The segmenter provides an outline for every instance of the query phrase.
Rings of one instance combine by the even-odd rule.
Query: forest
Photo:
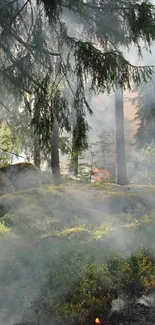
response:
[[[0,173],[0,325],[65,325],[144,324],[153,325],[155,316],[155,172],[155,66],[154,62],[155,46],[155,2],[146,0],[0,0]]]

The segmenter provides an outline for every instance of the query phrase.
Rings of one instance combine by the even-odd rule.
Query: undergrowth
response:
[[[135,299],[155,288],[155,259],[154,254],[155,240],[154,236],[155,228],[155,210],[144,213],[119,213],[111,215],[105,212],[105,201],[103,201],[103,210],[98,211],[97,206],[86,207],[86,203],[77,202],[67,190],[64,185],[56,189],[52,186],[43,186],[39,189],[20,191],[17,198],[12,195],[2,196],[1,204],[6,205],[9,211],[6,211],[0,220],[0,236],[1,244],[0,261],[1,265],[0,272],[0,279],[3,284],[3,294],[0,298],[0,312],[9,305],[8,316],[20,312],[25,321],[35,321],[37,309],[40,321],[50,325],[51,322],[59,324],[66,323],[72,325],[93,324],[96,317],[102,313],[111,310],[112,301],[123,293]],[[30,305],[21,305],[21,297],[29,297]],[[103,190],[101,198],[107,185],[103,184]],[[112,198],[118,195],[112,194],[107,194]],[[91,203],[92,196],[87,198]],[[124,198],[120,190],[119,196]]]

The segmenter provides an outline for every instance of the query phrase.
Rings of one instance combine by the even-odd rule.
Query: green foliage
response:
[[[66,137],[62,136],[61,138],[60,136],[59,142],[59,146],[62,154],[69,154],[71,151],[71,142],[69,137]]]
[[[141,149],[141,153],[142,153],[144,158],[143,163],[145,164],[145,168],[146,176],[149,180],[153,181],[155,177],[155,145],[153,144],[149,145],[146,149]]]
[[[108,235],[111,230],[112,230],[112,226],[111,225],[107,225],[105,224],[103,225],[102,225],[99,227],[95,229],[94,229],[93,233],[93,237],[97,239],[101,239],[105,237],[104,236]]]
[[[135,90],[139,91],[138,92],[138,96],[130,101],[137,107],[136,117],[135,120],[137,120],[138,128],[135,137],[136,142],[136,146],[141,149],[142,148],[147,148],[147,146],[152,144],[155,140],[155,133],[154,129],[155,121],[155,104],[154,91],[155,81],[155,77],[153,74],[152,80],[146,84],[142,84],[140,88]]]
[[[6,226],[4,222],[0,222],[0,236],[6,236],[11,232],[11,228],[9,228]]]
[[[69,132],[71,129],[67,118],[69,114],[69,106],[67,101],[63,95],[61,88],[58,84],[54,83],[52,84],[51,80],[49,75],[47,74],[45,78],[43,79],[42,84],[43,90],[39,88],[36,91],[36,100],[33,109],[33,117],[31,123],[35,130],[35,132],[41,135],[41,145],[42,149],[45,145],[48,151],[48,143],[51,149],[51,143],[52,131],[53,121],[55,120],[58,122],[59,128],[61,131],[64,129]]]
[[[75,128],[73,130],[73,139],[75,148],[74,149],[76,150],[75,152],[76,155],[76,151],[77,151],[78,154],[80,154],[88,149],[89,145],[88,144],[88,132],[90,128],[89,127],[88,123],[87,123],[85,118],[85,114],[81,114],[79,105],[79,101],[77,101],[76,106],[76,111],[79,111],[77,115],[77,119]],[[82,107],[81,108],[82,110]]]
[[[66,8],[71,12],[75,12],[79,14],[80,21],[86,29],[85,20],[92,22],[93,20],[93,24],[87,26],[88,31],[92,33],[93,37],[95,35],[97,39],[101,44],[105,46],[109,43],[113,44],[128,44],[132,42],[138,45],[141,37],[146,43],[150,45],[155,36],[154,29],[154,19],[155,13],[154,6],[148,1],[142,1],[144,2],[129,0],[131,1],[113,0],[111,1],[107,0],[106,2],[102,0],[99,4],[97,0],[93,1],[73,0],[64,2],[59,0],[59,3],[52,4],[47,0],[41,0],[44,4],[46,13],[49,18],[51,23],[55,23],[55,20],[53,19],[53,15],[59,16],[63,9]],[[103,16],[109,20],[114,24],[116,28],[114,29],[110,26],[103,23]],[[123,21],[123,27],[119,18],[119,14],[120,10]],[[126,33],[126,41],[125,39],[125,35]]]
[[[0,129],[0,166],[3,167],[1,166],[5,165],[10,162],[10,160],[11,154],[10,156],[9,152],[12,152],[14,147],[14,140],[13,135],[11,129],[6,125],[8,124],[2,124],[2,125]]]
[[[60,234],[62,236],[67,237],[78,238],[85,239],[89,237],[90,236],[90,232],[86,229],[81,227],[82,228],[75,227],[73,228],[68,229],[68,228],[63,230]]]
[[[4,215],[0,223],[0,235],[6,235],[1,240],[5,240],[6,249],[1,251],[1,268],[0,272],[1,280],[5,285],[5,291],[0,300],[2,308],[9,294],[9,300],[15,304],[10,306],[10,314],[18,310],[22,297],[29,296],[33,301],[31,308],[27,310],[20,309],[25,316],[25,321],[32,321],[35,316],[36,308],[38,312],[38,316],[40,323],[50,324],[51,320],[55,320],[57,324],[62,321],[68,324],[88,324],[93,323],[95,318],[106,312],[111,310],[112,301],[121,293],[125,293],[129,299],[136,299],[151,289],[155,289],[155,258],[151,251],[154,247],[155,215],[154,211],[138,217],[133,209],[133,214],[112,215],[103,213],[107,200],[106,193],[113,201],[116,197],[116,187],[123,202],[126,194],[123,195],[123,189],[117,186],[113,188],[114,194],[112,194],[112,184],[109,190],[103,185],[97,189],[90,185],[85,187],[79,184],[78,190],[81,195],[79,203],[75,198],[74,186],[67,184],[66,186],[56,187],[44,187],[36,189],[18,192],[11,196],[6,195],[1,198],[1,203],[9,208],[9,213]],[[88,207],[85,200],[81,202],[81,198],[88,189],[89,202]],[[100,198],[102,210],[99,214],[98,208]],[[130,194],[138,200],[137,195]],[[89,205],[93,200],[93,207]],[[147,196],[151,195],[148,190]],[[10,236],[11,232],[15,236]],[[84,201],[84,207],[81,206]]]
[[[89,42],[77,41],[73,39],[71,41],[73,47],[77,64],[76,69],[77,77],[80,83],[83,77],[87,79],[90,73],[92,80],[91,88],[103,92],[107,91],[109,92],[117,86],[126,89],[126,88],[131,89],[131,81],[138,85],[140,85],[142,81],[146,81],[153,73],[153,69],[150,67],[143,68],[139,68],[130,64],[119,51],[112,50],[114,51],[103,52],[97,49]]]
[[[82,320],[87,324],[94,321],[95,317],[111,309],[111,304],[113,299],[116,299],[119,292],[124,292],[130,297],[136,299],[141,296],[143,292],[148,290],[154,286],[155,282],[155,262],[153,256],[146,250],[142,248],[138,253],[127,259],[122,258],[116,255],[109,257],[106,263],[103,262],[104,256],[101,261],[90,260],[88,256],[85,261],[77,256],[72,255],[72,257],[61,261],[58,270],[58,265],[56,265],[50,275],[47,288],[47,293],[49,301],[47,301],[51,306],[52,315],[58,319],[63,313],[63,319],[71,324],[73,323],[80,324]],[[69,268],[67,267],[67,263],[69,264]],[[60,287],[62,291],[60,295]]]
[[[10,101],[10,94],[18,98],[18,106],[23,98],[24,92],[35,95],[36,99],[34,107],[32,125],[39,134],[41,139],[42,149],[48,142],[51,132],[53,117],[57,118],[60,127],[70,133],[71,127],[69,122],[70,104],[75,108],[80,122],[76,130],[78,137],[77,146],[83,148],[87,148],[87,139],[88,125],[86,119],[86,112],[92,113],[86,98],[85,92],[87,82],[90,81],[91,88],[97,91],[109,91],[117,87],[131,88],[132,81],[139,85],[142,81],[146,81],[153,74],[153,68],[149,67],[142,68],[133,66],[124,57],[120,50],[121,46],[129,47],[133,43],[141,53],[141,39],[149,48],[155,37],[154,27],[155,7],[148,1],[106,0],[108,1],[84,1],[80,0],[60,1],[38,0],[36,14],[33,21],[33,11],[28,0],[20,9],[12,3],[5,5],[5,0],[3,0],[0,26],[2,30],[0,35],[1,57],[0,69],[1,73],[0,85],[2,93],[8,94],[2,106]],[[82,32],[78,39],[69,37],[69,30],[62,17],[69,12],[73,20]],[[46,16],[50,19],[50,29],[47,23]],[[69,91],[69,96],[64,96],[65,90]],[[97,46],[93,45],[95,40]],[[72,80],[75,85],[72,87]]]

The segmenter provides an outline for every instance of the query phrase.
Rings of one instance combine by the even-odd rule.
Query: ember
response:
[[[100,322],[99,318],[96,318],[95,321],[96,324],[100,324]]]

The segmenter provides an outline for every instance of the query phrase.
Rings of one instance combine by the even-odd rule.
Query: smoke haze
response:
[[[125,261],[144,246],[148,247],[155,258],[154,218],[155,214],[154,187],[118,186],[114,184],[94,185],[68,182],[56,189],[52,184],[52,177],[33,170],[27,173],[21,171],[19,177],[13,170],[6,175],[6,192],[0,196],[0,242],[1,246],[0,253],[0,325],[11,325],[25,322],[34,322],[40,325],[57,325],[57,319],[51,316],[55,306],[64,305],[66,300],[69,306],[74,292],[74,283],[80,285],[83,278],[87,280],[87,268],[90,262],[106,264],[110,256],[121,256]],[[115,174],[115,110],[114,93],[108,94],[90,95],[90,105],[93,111],[93,116],[87,115],[87,119],[90,126],[89,139],[90,149],[85,153],[83,161],[92,164],[92,150],[95,156],[92,167],[105,168],[110,171],[114,182]],[[144,160],[144,155],[133,148],[133,136],[137,127],[133,121],[136,109],[128,102],[127,98],[133,96],[133,93],[124,92],[126,154],[128,175],[130,183],[136,183],[144,176],[145,170],[143,164],[136,165]],[[154,64],[155,46],[152,46],[152,55],[143,50],[143,60],[139,59],[134,47],[126,55],[133,64]],[[71,36],[81,38],[81,31],[77,30],[76,24],[79,17],[71,16],[67,12],[63,19],[67,23]],[[120,295],[117,300],[113,300],[111,312],[116,312],[124,309],[127,301]],[[155,305],[155,296],[150,294],[141,298],[141,303]],[[74,129],[76,123],[76,114],[72,108],[69,119]],[[62,316],[58,315],[59,324],[64,323],[64,315],[62,310]],[[63,155],[59,159],[65,163],[68,163],[68,156]],[[110,21],[106,21],[107,25],[113,26]],[[38,75],[39,79],[43,71],[40,71]],[[91,285],[89,280],[87,291]],[[48,304],[49,310],[44,309]]]

